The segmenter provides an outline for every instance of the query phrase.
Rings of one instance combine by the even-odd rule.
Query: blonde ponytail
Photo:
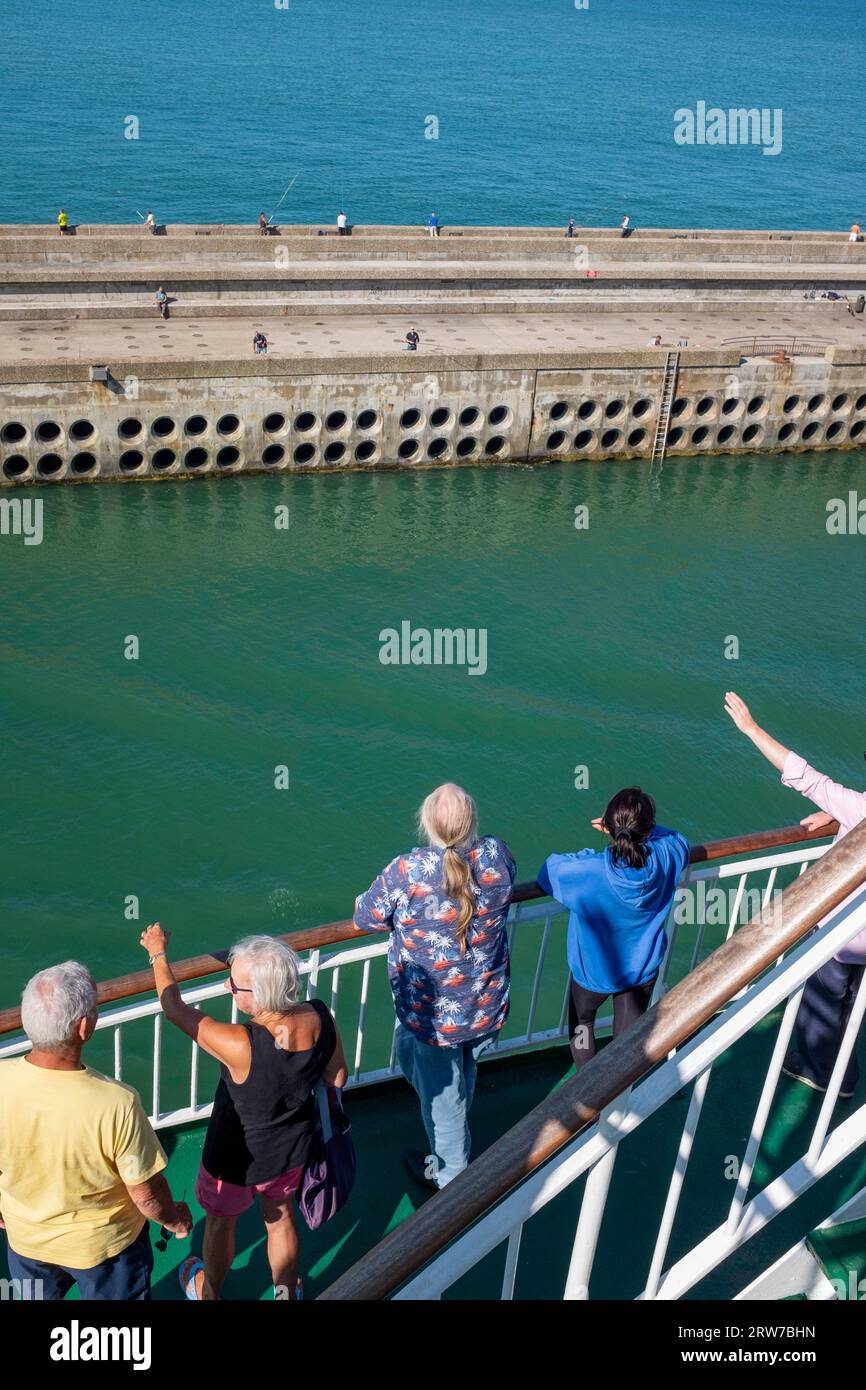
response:
[[[468,862],[458,854],[452,845],[445,847],[444,862],[444,884],[448,896],[459,903],[460,909],[456,931],[461,956],[465,954],[468,929],[476,909],[476,903],[471,872]]]
[[[469,864],[461,851],[469,849],[476,839],[477,813],[472,797],[456,784],[446,783],[437,788],[425,799],[419,814],[419,827],[430,843],[444,849],[444,885],[447,896],[460,905],[456,933],[461,955],[465,954],[469,926],[476,912],[475,885]]]

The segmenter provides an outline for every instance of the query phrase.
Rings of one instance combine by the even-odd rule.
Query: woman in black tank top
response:
[[[336,1029],[328,1008],[317,999],[310,1006],[320,1018],[319,1035],[312,1047],[298,1052],[282,1048],[267,1028],[255,1022],[244,1025],[250,1048],[250,1065],[247,1079],[239,1083],[232,1080],[230,1069],[223,1063],[203,1150],[202,1165],[212,1178],[242,1186],[265,1184],[294,1168],[308,1164],[315,1135],[313,1091],[336,1047]]]
[[[339,1033],[327,1007],[320,1000],[297,1004],[300,981],[297,956],[283,941],[263,936],[246,937],[229,951],[230,974],[225,986],[233,991],[238,1007],[252,1017],[248,1024],[227,1024],[216,1021],[183,1002],[165,953],[169,935],[156,923],[142,933],[141,944],[148,950],[164,1015],[220,1062],[220,1076],[202,1155],[195,1193],[206,1214],[203,1263],[191,1255],[180,1268],[181,1284],[190,1299],[218,1299],[235,1254],[235,1220],[259,1195],[276,1298],[294,1298],[297,1279],[298,1242],[292,1199],[312,1155],[316,1132],[314,1091],[320,1081],[329,1087],[343,1087],[348,1076]]]

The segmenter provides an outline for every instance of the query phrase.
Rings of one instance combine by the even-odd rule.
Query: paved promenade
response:
[[[843,303],[822,302],[814,308],[752,312],[745,306],[733,312],[688,312],[671,305],[670,311],[604,313],[524,311],[517,313],[449,314],[440,308],[409,315],[392,315],[375,308],[367,312],[330,314],[319,318],[268,313],[266,305],[255,318],[160,318],[155,309],[151,319],[6,321],[0,324],[0,361],[14,364],[71,361],[105,362],[131,360],[252,357],[252,335],[259,329],[268,336],[270,355],[296,359],[368,355],[372,357],[391,355],[402,347],[408,327],[415,325],[421,337],[420,353],[456,359],[482,354],[645,349],[654,335],[661,334],[663,350],[687,338],[689,348],[721,348],[729,339],[797,337],[825,346],[835,343],[866,348],[866,316],[849,314]],[[414,358],[407,350],[407,368]]]

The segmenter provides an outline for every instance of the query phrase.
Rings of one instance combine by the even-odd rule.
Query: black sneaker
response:
[[[438,1160],[432,1155],[425,1155],[422,1151],[415,1149],[409,1149],[403,1152],[404,1165],[419,1184],[433,1191],[439,1191],[438,1185],[434,1179],[428,1175],[431,1170],[435,1171],[438,1167]]]
[[[810,1076],[806,1075],[803,1061],[799,1054],[793,1052],[785,1058],[782,1069],[783,1074],[820,1093],[826,1093],[827,1087],[820,1084]],[[850,1099],[854,1093],[853,1089],[847,1091],[840,1089],[838,1099]]]

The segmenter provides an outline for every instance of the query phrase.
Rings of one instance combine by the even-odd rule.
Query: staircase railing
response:
[[[618,1146],[685,1085],[693,1088],[646,1278],[638,1286],[637,1297],[672,1299],[684,1294],[866,1141],[866,1104],[830,1128],[842,1081],[866,1008],[866,988],[859,992],[842,1037],[837,1062],[807,1142],[798,1158],[749,1200],[756,1164],[806,980],[866,925],[866,821],[830,849],[808,875],[801,876],[781,894],[781,911],[759,913],[675,985],[637,1022],[519,1122],[320,1296],[329,1299],[436,1298],[498,1247],[502,1247],[501,1297],[514,1297],[525,1230],[534,1216],[586,1174],[564,1293],[565,1299],[586,1298]],[[721,1216],[705,1237],[668,1265],[671,1237],[712,1069],[723,1054],[782,1005],[784,1009],[733,1188],[723,1189]],[[829,914],[833,914],[817,933],[811,930]]]

